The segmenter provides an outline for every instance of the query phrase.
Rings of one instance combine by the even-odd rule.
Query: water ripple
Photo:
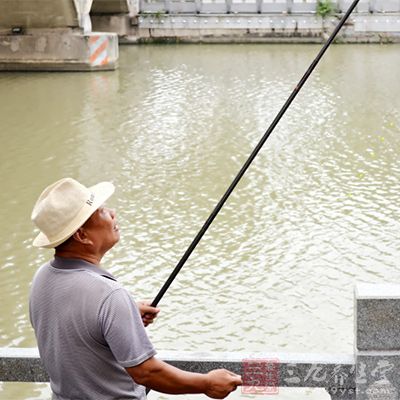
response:
[[[162,314],[149,333],[159,349],[187,350],[352,352],[353,288],[356,282],[400,281],[398,261],[400,212],[398,202],[400,167],[398,134],[400,126],[399,82],[396,67],[400,59],[396,48],[380,46],[333,47],[282,120],[162,301]],[[27,313],[28,288],[34,271],[50,254],[45,251],[39,253],[29,245],[35,234],[29,221],[30,209],[42,186],[68,174],[90,184],[103,180],[113,180],[118,192],[109,202],[117,210],[122,232],[122,242],[105,258],[105,264],[137,298],[153,298],[291,91],[318,48],[314,46],[151,46],[121,48],[121,69],[115,73],[81,74],[1,75],[0,117],[6,134],[0,151],[2,166],[1,219],[8,222],[0,241],[2,302],[4,311],[0,317],[1,346],[34,346],[34,339]]]

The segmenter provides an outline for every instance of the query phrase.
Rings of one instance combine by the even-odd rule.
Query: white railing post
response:
[[[370,0],[369,3],[369,9],[370,13],[374,13],[376,10],[376,0]]]

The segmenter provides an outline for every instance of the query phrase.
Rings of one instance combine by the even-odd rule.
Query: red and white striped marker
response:
[[[89,37],[90,64],[93,66],[102,66],[108,64],[109,60],[108,54],[107,50],[109,42],[107,35],[95,35]]]

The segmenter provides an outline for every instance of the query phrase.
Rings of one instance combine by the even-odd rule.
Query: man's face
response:
[[[110,249],[119,241],[120,237],[119,228],[117,224],[115,211],[103,205],[95,211],[82,227],[86,232],[97,250],[104,253]]]

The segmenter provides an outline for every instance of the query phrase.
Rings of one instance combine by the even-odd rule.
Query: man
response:
[[[78,400],[145,399],[145,387],[169,394],[203,393],[212,398],[224,398],[241,384],[241,377],[226,370],[214,370],[206,374],[189,373],[173,367],[154,357],[155,351],[144,329],[156,316],[159,310],[143,303],[136,305],[129,293],[118,283],[112,275],[99,267],[103,256],[119,241],[120,235],[115,212],[103,205],[114,191],[114,186],[106,181],[89,188],[70,178],[65,178],[46,188],[40,196],[33,209],[32,220],[41,231],[32,244],[37,247],[55,248],[55,258],[42,266],[34,276],[29,301],[31,322],[35,332],[41,358],[49,375],[54,400]]]

